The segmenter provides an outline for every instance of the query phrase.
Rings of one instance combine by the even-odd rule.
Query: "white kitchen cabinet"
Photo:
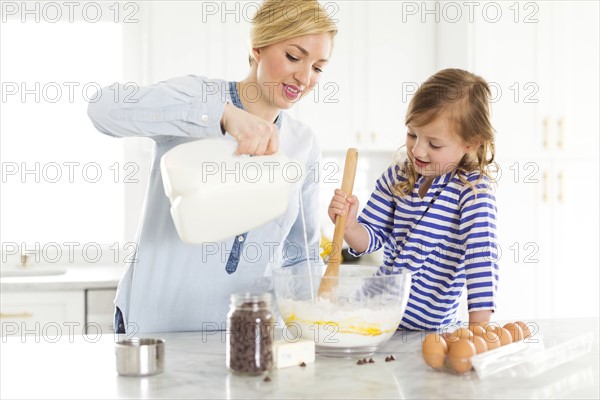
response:
[[[154,1],[139,3],[139,22],[135,24],[124,24],[124,64],[126,78],[143,85],[151,84],[174,77],[192,74],[218,79],[237,80],[244,78],[248,71],[249,39],[250,18],[257,3],[196,1]]]
[[[311,126],[316,133],[324,150],[339,150],[340,146],[379,151],[392,151],[404,144],[405,133],[404,118],[411,94],[427,77],[435,72],[435,25],[433,19],[423,22],[418,18],[407,18],[406,22],[402,21],[402,2],[376,1],[329,2],[337,7],[330,8],[331,14],[337,21],[339,30],[336,37],[331,61],[319,86],[318,96],[308,96],[297,105],[300,119]]]
[[[539,161],[534,159],[525,161],[519,158],[498,157],[499,168],[493,176],[497,179],[496,197],[498,210],[497,219],[499,280],[498,305],[497,315],[493,319],[510,319],[514,317],[525,319],[534,318],[538,312],[539,287],[536,277],[541,266],[547,266],[550,261],[549,249],[539,244],[539,215],[534,211],[540,195],[540,183]]]
[[[403,9],[407,6],[401,1],[371,1],[366,4],[364,12],[365,24],[366,47],[363,58],[366,65],[364,73],[358,80],[366,87],[365,97],[356,99],[366,118],[364,128],[365,134],[360,146],[385,151],[396,149],[404,144],[406,135],[405,120],[406,112],[413,93],[429,76],[435,73],[435,38],[436,28],[432,17],[424,22],[419,18],[407,16]]]
[[[559,158],[597,158],[600,144],[598,115],[599,103],[599,53],[600,41],[599,22],[600,4],[596,2],[575,1],[577,2],[559,1],[540,3],[540,21],[537,25],[537,72],[540,88],[540,102],[537,122],[543,126],[543,150]]]
[[[1,305],[0,320],[2,327],[2,336],[44,336],[53,337],[65,335],[83,334],[85,322],[84,290],[65,290],[63,291],[43,291],[1,292]]]
[[[543,318],[598,315],[598,255],[596,250],[598,241],[598,168],[599,128],[597,114],[599,107],[598,94],[598,2],[554,2],[501,3],[504,17],[493,24],[480,18],[466,29],[471,46],[468,67],[488,80],[493,90],[493,123],[497,132],[497,157],[503,172],[498,188],[499,236],[502,250],[498,317],[513,319],[533,317]]]
[[[52,337],[66,335],[79,335],[84,334],[94,337],[102,333],[114,333],[113,322],[114,308],[113,301],[117,289],[113,288],[97,288],[70,290],[51,290],[3,291],[1,297],[1,307],[0,320],[2,327],[2,336],[47,336]]]
[[[244,78],[248,71],[249,39],[250,18],[254,9],[241,2],[177,1],[154,1],[143,4],[146,10],[145,19],[141,21],[143,27],[142,34],[150,44],[146,52],[149,83],[183,75],[193,74],[222,79],[237,80]]]
[[[360,95],[362,87],[355,84],[354,76],[360,72],[355,70],[362,66],[362,58],[360,50],[364,45],[364,37],[361,33],[362,25],[354,22],[358,17],[357,7],[362,6],[361,2],[334,2],[329,15],[337,21],[338,32],[334,39],[333,51],[329,62],[319,82],[312,91],[295,106],[300,120],[309,125],[317,136],[321,147],[325,150],[339,149],[340,145],[349,147],[356,146],[358,139],[358,132],[356,120],[361,118],[361,114],[355,116],[352,106],[352,98]]]
[[[544,171],[544,190],[542,208],[545,214],[552,216],[543,221],[544,227],[540,231],[540,243],[551,249],[552,258],[550,263],[552,271],[542,278],[545,302],[542,306],[542,317],[566,316],[575,317],[598,315],[599,310],[598,287],[599,277],[598,237],[599,203],[598,184],[599,180],[599,159],[581,158],[573,159],[563,158],[554,160]]]
[[[597,111],[598,107],[598,2],[549,2],[502,3],[503,17],[495,23],[477,17],[471,27],[469,39],[471,44],[470,59],[471,70],[489,81],[493,94],[492,99],[493,122],[497,133],[496,141],[498,154],[529,158],[558,151],[560,156],[596,157],[599,144]]]
[[[500,286],[498,302],[498,319],[554,318],[558,316],[579,317],[598,314],[598,256],[597,252],[598,234],[598,192],[593,182],[598,182],[598,159],[564,159],[542,158],[524,161],[520,158],[502,159],[503,170],[496,195],[498,207],[498,234],[501,253],[499,261],[500,273]]]
[[[534,116],[541,96],[547,88],[541,88],[536,72],[536,24],[523,22],[515,23],[511,15],[506,14],[509,5],[507,2],[504,7],[505,17],[495,23],[489,22],[482,18],[477,18],[471,28],[472,58],[472,71],[488,81],[492,94],[491,98],[493,125],[496,131],[496,149],[498,155],[529,158],[537,156],[531,150],[538,148],[541,141]]]

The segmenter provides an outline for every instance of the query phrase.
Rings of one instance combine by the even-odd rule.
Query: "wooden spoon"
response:
[[[337,287],[339,275],[339,269],[341,258],[341,252],[346,220],[346,216],[337,215],[335,225],[334,235],[332,243],[332,250],[329,256],[329,260],[327,268],[323,277],[328,279],[322,279],[320,285],[318,292],[318,297],[327,297]],[[350,148],[347,152],[345,162],[344,171],[341,190],[348,196],[352,195],[357,165],[358,153],[355,148]]]

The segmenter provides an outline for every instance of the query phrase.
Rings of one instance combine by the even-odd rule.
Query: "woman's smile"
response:
[[[297,99],[302,92],[301,89],[296,86],[292,85],[283,84],[283,91],[286,97],[291,100],[293,101]]]

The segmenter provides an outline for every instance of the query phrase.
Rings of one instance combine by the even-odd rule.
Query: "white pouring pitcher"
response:
[[[170,211],[178,234],[183,241],[190,244],[200,244],[208,242],[216,242],[246,232],[282,215],[287,209],[294,184],[302,179],[304,172],[301,164],[280,153],[267,156],[258,156],[236,155],[237,141],[222,139],[202,139],[176,146],[163,155],[160,165],[165,192],[171,203]]]

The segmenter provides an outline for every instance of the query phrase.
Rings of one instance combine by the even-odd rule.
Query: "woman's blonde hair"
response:
[[[252,20],[252,26],[250,32],[250,44],[252,48],[262,48],[278,42],[300,36],[311,34],[330,33],[332,40],[337,32],[337,26],[317,0],[264,0]],[[251,65],[254,60],[251,55],[249,59]]]
[[[419,88],[409,104],[404,124],[416,127],[425,126],[441,116],[448,118],[450,129],[465,143],[478,144],[474,151],[466,154],[460,161],[456,169],[457,175],[461,181],[475,189],[475,185],[467,180],[466,174],[475,171],[481,171],[480,179],[485,175],[491,182],[495,182],[488,169],[490,165],[495,165],[494,159],[495,155],[494,130],[491,123],[489,100],[491,93],[487,82],[479,76],[467,71],[459,69],[445,69],[438,72],[426,80]],[[407,179],[397,184],[394,189],[394,193],[402,197],[410,194],[414,188],[418,175],[414,167],[412,160],[408,159],[400,165]]]

